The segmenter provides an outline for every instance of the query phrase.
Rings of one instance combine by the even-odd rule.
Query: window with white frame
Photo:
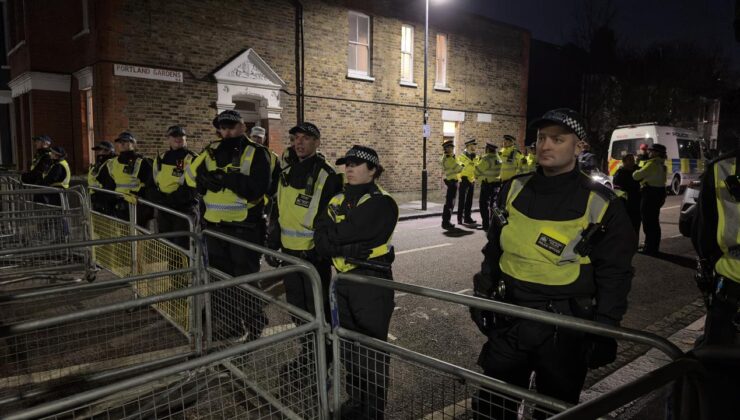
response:
[[[349,12],[349,34],[348,57],[348,74],[351,76],[359,76],[370,77],[370,35],[370,17],[361,13],[353,12]]]
[[[401,42],[401,82],[413,83],[413,60],[414,38],[414,26],[404,24],[402,27]]]
[[[436,35],[436,69],[435,88],[447,88],[447,62],[448,40],[447,35],[441,33]]]

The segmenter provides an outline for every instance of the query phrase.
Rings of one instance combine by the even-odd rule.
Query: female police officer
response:
[[[314,239],[319,253],[332,258],[332,262],[337,271],[392,279],[391,265],[394,255],[390,242],[398,217],[398,206],[392,197],[375,183],[383,171],[377,153],[371,148],[355,145],[335,164],[346,165],[345,173],[347,182],[342,193],[336,195],[330,200],[327,212],[317,221]],[[342,408],[342,418],[361,419],[382,419],[385,405],[388,376],[389,360],[386,354],[365,349],[355,350],[350,343],[341,349],[347,372],[346,387],[349,399]],[[389,326],[394,307],[394,295],[392,290],[371,285],[341,282],[337,286],[337,299],[340,323],[343,327],[383,341],[387,340]]]

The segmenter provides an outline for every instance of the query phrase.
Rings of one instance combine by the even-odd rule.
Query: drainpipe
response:
[[[296,89],[296,113],[297,123],[303,122],[304,118],[304,73],[305,75],[304,61],[303,5],[301,0],[291,0],[295,7],[295,67]]]

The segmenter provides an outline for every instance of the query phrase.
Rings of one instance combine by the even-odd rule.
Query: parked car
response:
[[[693,222],[697,209],[697,202],[699,197],[699,193],[701,185],[701,181],[697,180],[691,182],[684,191],[679,218],[679,230],[682,235],[689,238],[691,235]]]
[[[613,185],[611,177],[598,170],[594,170],[590,172],[590,176],[592,180],[605,186],[609,188],[609,189],[613,189]]]

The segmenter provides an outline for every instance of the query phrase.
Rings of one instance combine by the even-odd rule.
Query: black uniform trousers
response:
[[[578,402],[587,372],[586,352],[588,344],[583,333],[525,320],[513,320],[509,325],[492,329],[488,334],[488,341],[481,351],[478,363],[483,368],[486,375],[524,388],[529,387],[531,373],[535,372],[536,392],[574,404]],[[472,402],[473,418],[482,419],[513,420],[517,419],[519,401],[484,388],[475,395]],[[534,418],[550,417],[540,410],[535,410]]]
[[[445,203],[443,209],[443,216],[442,218],[443,222],[450,222],[451,216],[454,209],[455,203],[455,199],[457,195],[458,187],[458,180],[443,180],[447,188],[445,199]]]
[[[181,217],[162,211],[157,211],[157,222],[158,232],[162,233],[184,231],[190,231],[191,229],[187,220]],[[190,248],[190,238],[183,236],[168,239],[173,243],[187,250]],[[193,217],[193,221],[197,223],[197,206],[193,206],[188,208],[173,209],[179,212],[187,214]]]
[[[636,233],[638,238],[640,230],[642,218],[641,213],[641,193],[630,192],[625,202],[625,206],[632,225]]]
[[[641,207],[640,207],[642,219],[643,229],[645,236],[645,243],[644,252],[649,253],[658,253],[661,238],[660,217],[660,210],[665,202],[666,196],[666,191],[664,187],[643,187],[641,190]]]
[[[479,208],[482,220],[482,225],[484,230],[488,230],[490,224],[491,210],[494,205],[498,191],[500,187],[500,183],[486,182],[482,180],[479,201]]]
[[[462,224],[463,221],[469,221],[471,218],[471,214],[474,191],[475,184],[466,177],[462,176],[459,187],[458,210],[457,216],[458,222]]]
[[[366,419],[383,420],[386,406],[390,359],[387,353],[362,346],[346,340],[340,343],[340,352],[345,365],[346,375],[346,392],[350,398],[342,405],[342,419]],[[339,282],[336,289],[339,320],[341,327],[387,342],[390,321],[395,307],[393,290],[370,285],[345,282]],[[392,280],[392,273],[357,268],[349,273],[384,278]]]
[[[263,300],[238,287],[231,288],[222,289],[211,294],[211,308],[212,330],[216,340],[238,337],[248,334],[250,340],[258,339],[269,321],[264,312],[264,304]],[[211,236],[207,236],[207,252],[209,265],[233,277],[259,272],[261,254]],[[254,222],[205,224],[207,228],[247,242],[263,245],[265,238],[265,227],[264,220],[260,219]]]

